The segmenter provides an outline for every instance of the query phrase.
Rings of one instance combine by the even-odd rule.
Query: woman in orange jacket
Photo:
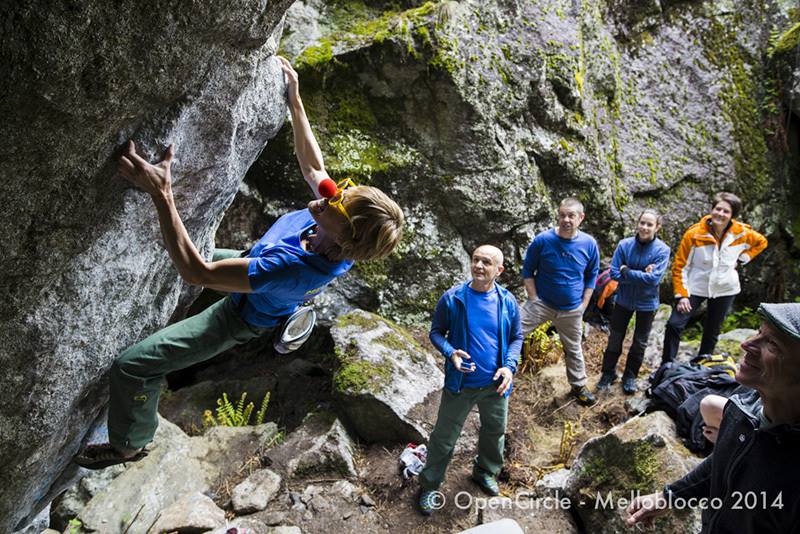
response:
[[[714,350],[723,320],[729,311],[736,295],[741,291],[737,267],[749,262],[767,247],[767,239],[748,225],[737,221],[736,217],[741,210],[742,202],[735,194],[720,191],[715,197],[711,213],[689,228],[683,236],[672,267],[674,294],[677,302],[666,327],[662,357],[662,363],[674,360],[680,342],[680,338],[694,311],[707,299],[707,311],[703,326],[703,333],[699,354],[711,354]]]

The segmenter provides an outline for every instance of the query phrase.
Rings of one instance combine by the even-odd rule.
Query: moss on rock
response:
[[[732,21],[721,21],[715,17],[710,18],[708,27],[702,34],[705,58],[727,76],[720,91],[723,112],[730,123],[733,137],[736,143],[735,152],[735,169],[742,191],[747,191],[749,198],[757,198],[766,191],[771,181],[770,166],[767,157],[769,151],[765,140],[763,122],[760,110],[761,101],[759,93],[758,80],[763,79],[763,69],[749,59],[737,40],[737,29],[741,22],[740,15],[734,15]]]
[[[351,312],[337,318],[337,327],[342,328],[352,325],[354,325],[367,330],[374,329],[380,326],[381,318],[376,315],[365,312]]]
[[[408,342],[402,338],[396,333],[392,331],[388,331],[374,340],[378,343],[390,349],[397,351],[404,351],[408,350]]]
[[[299,70],[307,68],[311,68],[318,69],[327,64],[333,60],[333,41],[327,37],[320,40],[319,45],[306,48],[294,61],[294,66]]]
[[[364,392],[377,393],[382,388],[390,383],[392,375],[392,365],[387,361],[379,363],[374,363],[364,360],[359,360],[345,357],[345,360],[340,368],[336,372],[333,378],[334,390],[340,393],[357,392]]]
[[[800,22],[798,22],[789,27],[788,29],[777,37],[772,45],[769,52],[770,56],[787,52],[794,49],[800,42]]]
[[[600,446],[582,466],[582,476],[587,477],[590,490],[599,492],[615,490],[625,492],[638,491],[645,493],[652,491],[656,488],[658,482],[657,475],[660,465],[655,447],[648,442],[640,441],[625,443],[609,439]]]

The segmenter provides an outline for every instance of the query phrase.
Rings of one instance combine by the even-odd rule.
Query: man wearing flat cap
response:
[[[763,304],[757,309],[763,321],[757,334],[741,343],[745,354],[736,373],[737,382],[753,390],[732,397],[725,407],[714,452],[683,478],[666,486],[662,492],[635,498],[628,510],[628,524],[652,524],[655,518],[686,503],[695,503],[702,508],[702,533],[779,533],[800,532],[800,418],[800,303]]]

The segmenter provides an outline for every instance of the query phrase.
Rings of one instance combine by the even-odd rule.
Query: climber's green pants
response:
[[[110,375],[110,398],[108,420],[109,442],[116,448],[134,449],[143,447],[151,441],[158,425],[157,410],[162,381],[167,374],[206,360],[234,346],[261,336],[272,329],[250,326],[242,320],[229,296],[225,297],[200,313],[164,328],[124,351],[113,364]],[[221,249],[214,252],[213,261],[240,256],[240,251]]]
[[[446,470],[452,456],[464,423],[472,408],[477,404],[480,418],[480,427],[478,443],[478,454],[473,467],[476,471],[482,471],[494,476],[498,475],[503,464],[504,438],[507,420],[508,398],[498,395],[496,385],[489,385],[482,388],[463,388],[458,394],[443,388],[436,424],[430,437],[427,449],[427,461],[419,477],[419,484],[426,490],[437,490],[444,480]]]

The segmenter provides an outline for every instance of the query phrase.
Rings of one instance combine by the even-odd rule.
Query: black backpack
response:
[[[678,364],[672,361],[662,365],[650,378],[651,386],[646,393],[652,399],[648,411],[663,410],[676,421],[677,432],[691,451],[706,454],[710,452],[712,445],[703,435],[703,421],[700,411],[700,403],[705,396],[712,394],[729,397],[740,387],[725,367],[720,366],[712,368],[695,363]]]

